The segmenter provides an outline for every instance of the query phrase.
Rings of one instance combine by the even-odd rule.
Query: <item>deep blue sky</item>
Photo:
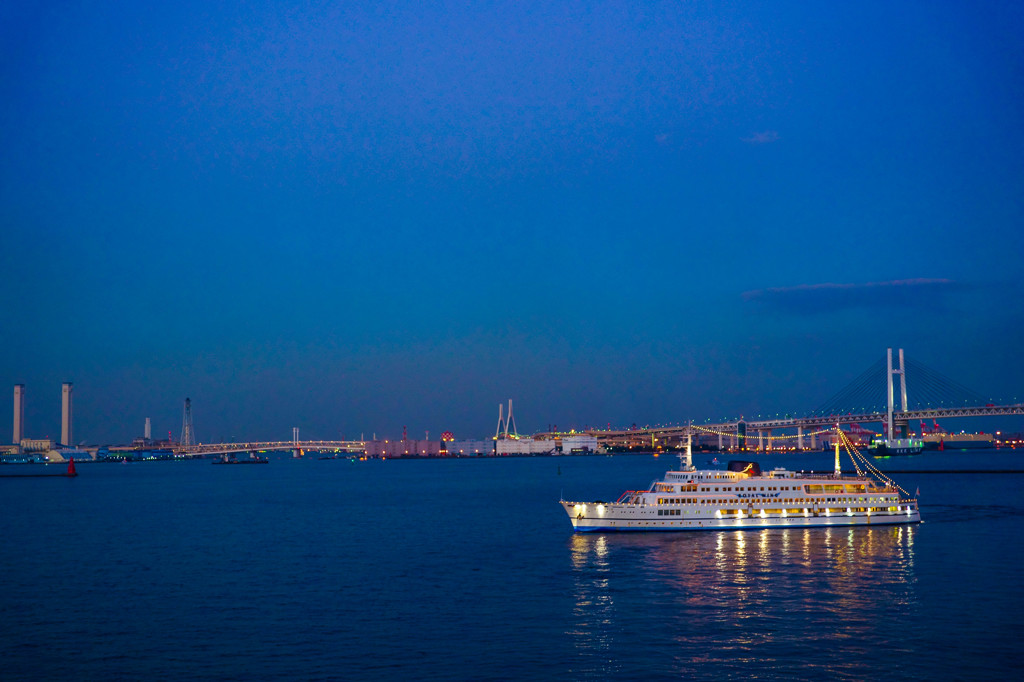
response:
[[[60,381],[76,383],[75,440],[116,443],[140,434],[148,415],[156,433],[181,432],[181,401],[189,395],[199,438],[289,438],[294,425],[308,438],[452,431],[461,438],[493,433],[498,402],[513,398],[519,430],[673,422],[813,409],[894,347],[985,395],[1024,400],[1024,125],[1024,5],[1013,2],[754,3],[750,2],[245,3],[25,2],[0,5],[0,392],[0,415],[10,414],[12,384],[26,383],[28,435],[59,435]]]

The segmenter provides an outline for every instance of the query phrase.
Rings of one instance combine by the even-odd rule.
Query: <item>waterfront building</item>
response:
[[[496,441],[496,454],[500,456],[509,455],[529,455],[552,454],[556,449],[556,442],[553,440],[535,440],[532,438],[510,439],[500,439]]]
[[[441,441],[415,440],[402,439],[393,441],[389,440],[379,440],[367,441],[365,445],[365,454],[370,457],[411,457],[415,456],[426,457],[437,457],[441,453]]]
[[[448,456],[477,456],[490,455],[494,453],[495,440],[453,440],[446,443]]]
[[[596,453],[598,448],[597,437],[589,434],[575,434],[561,437],[561,451],[562,455]]]

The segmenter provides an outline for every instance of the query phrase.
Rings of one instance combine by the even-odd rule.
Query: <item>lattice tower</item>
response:
[[[193,425],[190,398],[186,398],[184,402],[183,422],[180,440],[181,447],[189,447],[196,444]]]

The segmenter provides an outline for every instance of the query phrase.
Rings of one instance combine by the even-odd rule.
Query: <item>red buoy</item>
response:
[[[77,476],[77,472],[76,472],[73,458],[74,457],[70,458],[67,471],[66,476],[73,477]]]

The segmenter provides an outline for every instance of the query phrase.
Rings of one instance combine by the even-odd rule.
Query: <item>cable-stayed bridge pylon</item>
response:
[[[795,412],[780,418],[695,424],[691,427],[680,425],[628,430],[588,431],[604,443],[616,445],[626,443],[673,446],[685,440],[687,434],[718,434],[720,450],[725,437],[734,442],[757,438],[760,450],[765,441],[771,447],[773,430],[795,430],[797,434],[783,438],[796,438],[798,449],[804,449],[804,434],[811,437],[811,449],[816,447],[815,436],[838,426],[881,422],[886,433],[906,437],[910,422],[949,418],[1024,415],[1024,403],[989,398],[904,355],[900,348],[895,359],[891,348],[888,353],[817,408],[803,414]]]

